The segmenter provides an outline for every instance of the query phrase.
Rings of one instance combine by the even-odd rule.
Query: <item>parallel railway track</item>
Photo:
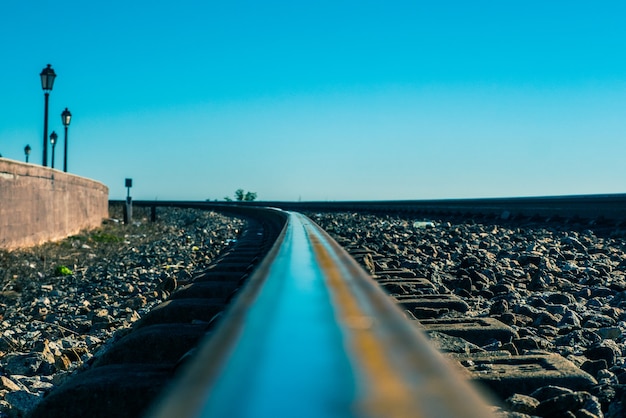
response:
[[[251,219],[250,226],[232,251],[223,255],[207,272],[195,278],[193,282],[172,294],[172,298],[143,318],[124,339],[95,361],[92,367],[46,397],[33,416],[140,416],[147,412],[153,417],[188,416],[488,416],[485,400],[451,370],[401,313],[412,302],[409,297],[394,304],[335,242],[302,216],[247,205],[241,206],[184,202],[134,202],[138,205],[198,207],[228,211]],[[398,211],[416,213],[482,214],[486,216],[573,218],[620,224],[624,219],[625,196],[537,200],[536,205],[516,199],[484,202],[481,212],[479,201],[410,205],[406,203],[287,204],[275,202],[271,205],[304,210]],[[71,407],[71,397],[93,393],[93,411],[77,411]],[[529,371],[543,360],[545,369],[562,367],[548,359],[525,359]],[[129,354],[143,345],[155,347],[139,355]],[[582,374],[580,380],[581,387],[591,382]],[[436,304],[450,295],[441,295]]]

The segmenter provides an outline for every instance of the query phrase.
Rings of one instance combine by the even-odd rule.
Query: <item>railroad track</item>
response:
[[[39,406],[33,416],[140,416],[147,412],[152,417],[187,416],[445,416],[490,416],[487,406],[490,402],[459,378],[456,369],[451,368],[403,316],[403,310],[419,311],[420,307],[444,306],[463,311],[463,301],[450,295],[390,299],[333,240],[303,216],[274,210],[218,204],[219,208],[249,218],[249,226],[232,250],[222,255],[209,270],[173,294],[172,298],[152,311],[88,369],[48,396]],[[522,370],[526,375],[513,377],[527,380],[532,373],[541,385],[564,373],[572,378],[566,381],[577,388],[594,384],[593,379],[554,358],[531,356],[512,360],[487,356],[459,361],[475,371],[490,368],[501,374]],[[422,326],[471,338],[511,338],[511,330],[490,321],[451,321],[422,320]],[[75,411],[71,398],[92,396],[93,411]],[[194,202],[159,202],[163,205],[213,208],[217,206]],[[619,220],[615,213],[585,209],[599,218]],[[389,278],[383,285],[411,282],[405,278]],[[513,216],[536,216],[531,211]],[[379,203],[367,210],[382,210]]]

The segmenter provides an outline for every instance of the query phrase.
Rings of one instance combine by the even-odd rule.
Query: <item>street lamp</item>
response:
[[[54,131],[50,134],[50,142],[52,145],[52,155],[51,168],[54,169],[55,153],[55,147],[57,142],[58,136]]]
[[[29,156],[31,151],[31,147],[28,145],[26,145],[24,149],[26,159],[26,163],[30,162],[29,161]]]
[[[48,64],[46,68],[44,68],[40,74],[42,86],[45,94],[44,124],[43,145],[43,167],[47,166],[47,141],[48,119],[48,108],[49,92],[52,91],[53,86],[56,75],[50,64]]]
[[[64,150],[64,172],[67,172],[67,157],[68,137],[68,127],[70,124],[71,118],[72,116],[70,112],[67,107],[64,110],[61,115],[65,131]]]

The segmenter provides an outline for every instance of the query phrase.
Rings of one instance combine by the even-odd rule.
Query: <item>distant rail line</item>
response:
[[[264,202],[232,203],[180,201],[136,201],[133,205],[152,207],[156,217],[156,207],[171,206],[221,211],[246,218],[249,225],[232,248],[220,256],[210,268],[173,293],[169,300],[158,306],[134,325],[132,331],[95,360],[93,365],[48,395],[35,412],[36,417],[86,416],[215,417],[227,416],[250,417],[281,416],[369,417],[373,416],[488,417],[490,400],[466,383],[405,317],[401,308],[413,304],[443,304],[462,311],[462,300],[452,295],[430,295],[394,303],[336,241],[298,211],[339,211],[405,213],[426,216],[445,214],[503,219],[537,219],[620,225],[626,220],[626,194],[572,197],[376,202]],[[426,326],[459,333],[484,332],[507,339],[509,330],[489,321],[459,320],[454,323],[434,320],[423,321]],[[562,370],[554,358],[521,358],[511,362],[491,358],[483,360],[505,371],[517,367],[532,371]],[[70,399],[87,394],[93,398],[91,411],[76,411]],[[576,385],[586,385],[586,376],[576,375],[569,380]]]
[[[461,216],[470,217],[477,216],[498,219],[553,221],[592,222],[615,225],[626,222],[626,194],[599,194],[597,195],[496,198],[383,201],[327,201],[295,202],[275,201],[251,202],[145,201],[147,200],[135,201],[134,205],[145,207],[173,206],[180,207],[210,207],[220,210],[235,207],[250,207],[254,206],[278,208],[291,211],[343,211],[413,214],[417,216]],[[120,200],[111,202],[124,203]]]

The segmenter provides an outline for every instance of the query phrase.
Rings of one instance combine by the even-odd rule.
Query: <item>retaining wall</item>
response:
[[[85,178],[44,167],[0,158],[0,248],[11,249],[35,245],[48,241],[58,240],[77,233],[82,230],[100,226],[103,219],[108,217],[108,187],[101,183]]]

